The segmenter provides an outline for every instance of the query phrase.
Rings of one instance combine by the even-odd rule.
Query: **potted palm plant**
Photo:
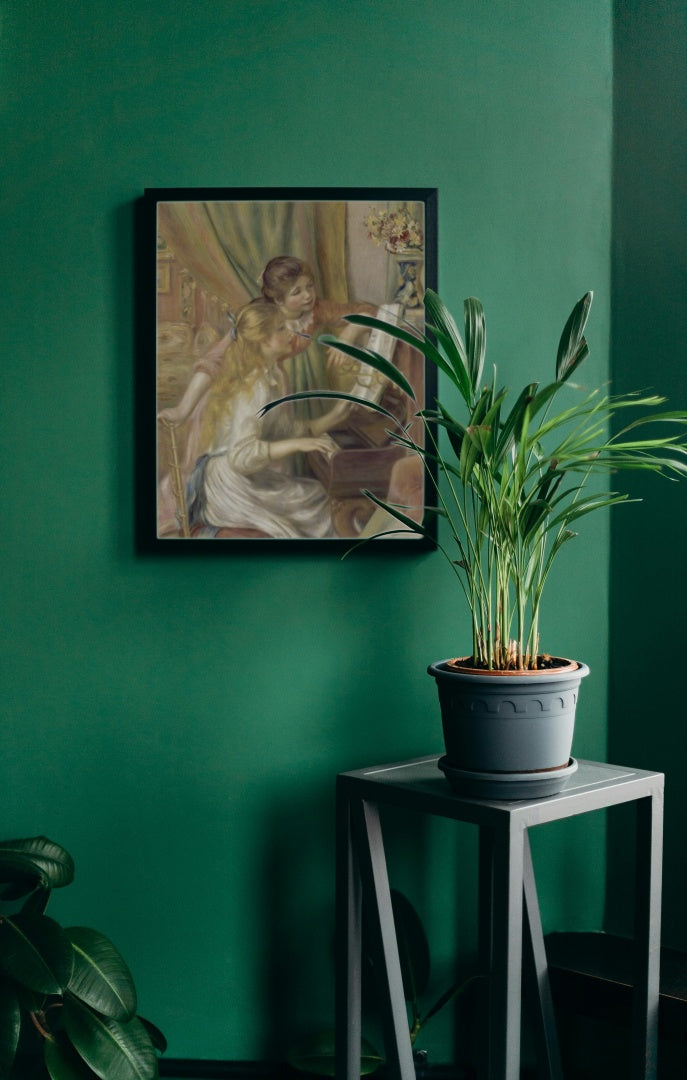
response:
[[[389,439],[424,463],[428,483],[436,485],[437,505],[419,524],[409,509],[364,492],[393,522],[388,532],[411,529],[433,540],[428,515],[438,513],[441,525],[437,545],[466,600],[472,617],[472,640],[461,656],[431,664],[428,669],[438,685],[446,748],[440,764],[455,789],[507,798],[522,794],[548,795],[559,788],[576,765],[570,755],[578,688],[588,669],[584,663],[562,659],[540,647],[540,619],[545,587],[560,552],[576,534],[574,527],[584,516],[627,500],[627,494],[599,488],[596,478],[613,476],[622,469],[642,469],[676,478],[687,473],[687,412],[663,410],[664,398],[644,393],[611,394],[604,388],[584,391],[571,378],[590,352],[584,334],[593,298],[590,291],[574,306],[560,338],[552,382],[529,382],[516,394],[498,382],[496,369],[485,374],[486,330],[483,306],[475,297],[464,301],[464,333],[436,292],[427,289],[425,297],[426,329],[354,314],[348,321],[380,331],[417,348],[442,374],[450,390],[451,403],[418,410],[410,423],[401,423],[379,403],[336,393],[359,407],[376,410],[387,418]],[[378,353],[324,335],[321,341],[378,370],[412,399],[414,391],[395,366]]]
[[[74,879],[74,864],[67,850],[44,836],[0,842],[0,1076],[13,1080],[49,1077],[53,1080],[85,1080],[116,1076],[120,1080],[155,1080],[158,1075],[157,1052],[165,1050],[165,1039],[154,1025],[138,1016],[136,991],[129,968],[111,941],[98,931],[82,926],[64,928],[45,913],[53,888],[65,887]]]

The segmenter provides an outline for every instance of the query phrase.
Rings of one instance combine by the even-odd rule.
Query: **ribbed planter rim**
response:
[[[470,658],[449,658],[428,665],[427,672],[434,677],[449,676],[455,675],[467,680],[479,682],[488,679],[506,679],[513,684],[524,684],[531,682],[533,678],[570,680],[584,677],[589,674],[589,669],[585,663],[558,657],[552,659],[564,661],[561,666],[552,668],[532,669],[524,671],[478,669],[467,665],[461,666],[461,661],[471,659]]]

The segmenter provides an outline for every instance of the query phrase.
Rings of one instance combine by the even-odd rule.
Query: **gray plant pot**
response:
[[[517,782],[526,774],[536,783],[541,778],[542,794],[551,794],[552,773],[559,769],[567,774],[561,777],[561,785],[565,782],[570,764],[578,689],[589,668],[581,663],[571,662],[569,670],[561,668],[526,673],[457,671],[447,668],[448,660],[429,665],[428,673],[435,678],[438,688],[446,753],[443,763],[449,766],[451,780],[464,773],[512,775]],[[503,798],[513,797],[504,791]]]

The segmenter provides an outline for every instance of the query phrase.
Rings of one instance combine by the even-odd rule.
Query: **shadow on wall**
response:
[[[302,786],[295,796],[291,790],[273,798],[260,831],[267,838],[262,852],[261,879],[257,885],[264,934],[259,962],[265,1020],[264,1057],[281,1063],[294,1045],[335,1027],[335,865],[336,857],[335,776],[329,785]],[[476,961],[476,831],[468,828],[456,830],[456,823],[433,820],[426,816],[385,807],[382,824],[391,887],[403,891],[417,910],[426,931],[432,957],[431,974],[425,997],[431,1002],[468,971],[472,974]],[[427,1051],[431,1063],[461,1060],[470,1041],[470,1025],[465,1018],[466,1003],[460,1001],[434,1018],[417,1047]],[[363,1033],[382,1054],[383,1041],[377,1012],[375,982],[371,970],[363,963]]]
[[[302,1039],[334,1027],[335,931],[335,861],[336,855],[335,776],[328,785],[273,799],[261,830],[266,839],[262,863],[262,878],[258,885],[264,931],[261,965],[262,994],[265,1005],[265,1055],[269,1060],[283,1061],[289,1048]],[[402,823],[402,834],[389,822],[390,863],[400,843],[413,854],[411,874],[426,879],[426,822],[417,816]]]
[[[617,0],[615,7],[614,78],[612,368],[614,390],[622,392],[624,385],[646,385],[667,393],[673,407],[684,407],[687,397],[687,292],[687,157],[682,136],[687,118],[687,3],[683,0]],[[618,510],[613,519],[611,558],[611,620],[609,756],[612,761],[666,772],[663,944],[687,950],[687,874],[684,857],[685,790],[682,767],[687,751],[687,727],[685,723],[683,614],[687,601],[687,564],[684,558],[684,538],[687,527],[687,487],[684,483],[646,486],[638,476],[632,493],[646,499],[640,507]],[[619,819],[609,830],[609,928],[628,931],[621,882],[634,856]],[[657,695],[644,666],[650,662],[658,678]]]

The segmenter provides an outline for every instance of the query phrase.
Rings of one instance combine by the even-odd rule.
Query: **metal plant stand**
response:
[[[636,802],[636,857],[633,1014],[630,1080],[647,1080],[656,1076],[658,1017],[663,802],[663,774],[583,760],[561,793],[542,799],[503,801],[462,797],[453,793],[437,767],[437,756],[342,773],[337,779],[337,1080],[359,1080],[361,1025],[361,927],[363,902],[369,919],[376,971],[381,972],[380,987],[387,1065],[394,1080],[415,1080],[415,1075],[379,813],[380,807],[390,805],[478,825],[479,833],[479,950],[483,970],[488,973],[488,1030],[484,1043],[483,1075],[490,1080],[518,1080],[520,1069],[521,986],[523,952],[537,979],[537,1059],[539,1075],[554,1080],[561,1080],[562,1075],[543,936],[527,829],[533,826],[632,801]]]

